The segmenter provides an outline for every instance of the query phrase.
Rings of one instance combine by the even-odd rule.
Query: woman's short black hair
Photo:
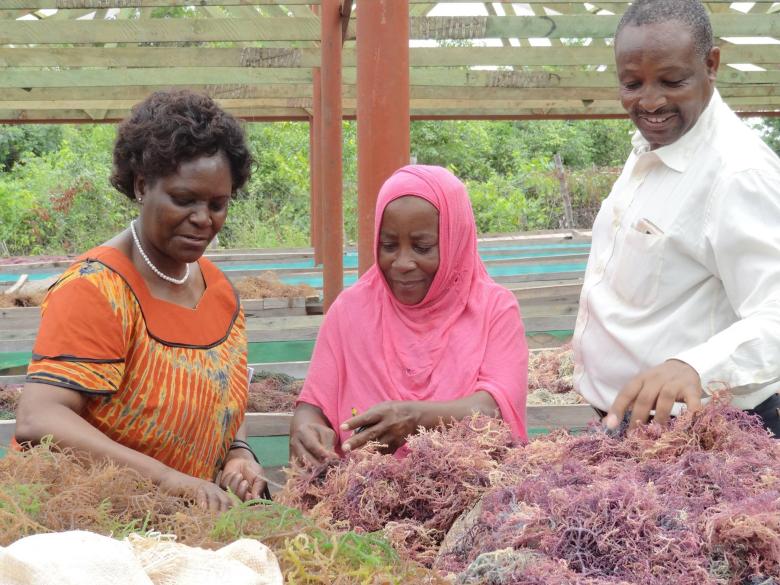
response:
[[[157,91],[133,107],[131,114],[119,126],[113,153],[113,169],[110,180],[114,188],[135,200],[134,183],[136,175],[143,176],[148,183],[176,172],[180,164],[201,156],[211,156],[222,150],[228,159],[231,169],[233,194],[243,186],[251,174],[252,158],[247,146],[244,132],[238,121],[219,107],[210,97],[187,90]]]

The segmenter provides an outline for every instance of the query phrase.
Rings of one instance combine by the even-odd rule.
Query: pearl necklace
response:
[[[185,283],[189,276],[190,270],[189,264],[185,264],[185,273],[183,277],[179,279],[166,275],[153,264],[142,247],[138,237],[134,225],[136,220],[132,220],[130,224],[131,231],[133,240],[140,254],[150,269],[160,278],[168,282],[178,285]]]

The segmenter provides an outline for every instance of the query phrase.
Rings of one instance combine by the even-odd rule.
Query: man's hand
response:
[[[642,373],[630,380],[621,391],[611,407],[605,420],[606,427],[613,430],[618,428],[626,411],[632,410],[630,426],[635,427],[648,421],[651,410],[655,410],[655,421],[662,425],[668,423],[674,402],[684,402],[690,411],[700,410],[701,406],[702,387],[699,375],[690,365],[678,360],[669,360]]]
[[[229,490],[242,501],[246,501],[259,498],[266,487],[266,482],[263,478],[263,469],[255,460],[239,456],[229,457],[225,462],[221,473],[218,479],[218,484],[222,489]]]
[[[341,430],[356,431],[352,437],[343,443],[342,448],[345,452],[359,448],[372,440],[388,446],[382,451],[393,453],[403,444],[408,436],[416,432],[421,423],[426,403],[418,401],[388,401],[376,405],[365,412],[349,419],[341,425]]]

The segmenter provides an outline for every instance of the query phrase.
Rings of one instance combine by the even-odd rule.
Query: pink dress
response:
[[[499,406],[502,417],[517,438],[527,440],[525,417],[528,353],[520,312],[514,295],[491,279],[478,255],[475,223],[466,188],[453,174],[440,167],[411,165],[401,169],[386,181],[378,197],[375,220],[375,250],[385,207],[393,200],[406,195],[418,196],[430,202],[439,212],[439,267],[425,298],[416,305],[405,305],[397,301],[376,264],[364,274],[354,286],[341,293],[325,317],[316,343],[309,370],[299,401],[319,407],[339,436],[339,444],[351,436],[351,431],[340,431],[340,424],[351,417],[354,408],[360,413],[383,401],[416,400],[447,401],[466,397],[478,391],[487,391]]]

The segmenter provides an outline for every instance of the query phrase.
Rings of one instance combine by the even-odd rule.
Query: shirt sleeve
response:
[[[707,391],[728,388],[733,395],[743,395],[758,391],[780,378],[780,294],[780,174],[750,170],[735,174],[716,188],[706,218],[707,261],[721,281],[730,304],[739,319],[731,326],[713,335],[705,342],[679,354],[675,358],[692,366],[700,375],[703,388]]]
[[[517,302],[511,292],[507,291],[501,297],[495,318],[491,325],[484,361],[481,366],[475,388],[489,393],[497,403],[504,421],[511,427],[513,435],[523,440],[527,440],[526,416],[526,405],[528,386],[528,348],[523,325]]]
[[[99,288],[90,279],[77,277],[57,284],[48,294],[42,307],[42,317],[39,331],[33,350],[32,360],[28,368],[27,382],[43,383],[94,394],[111,394],[117,391],[124,373],[126,344],[119,308],[112,304]]]

